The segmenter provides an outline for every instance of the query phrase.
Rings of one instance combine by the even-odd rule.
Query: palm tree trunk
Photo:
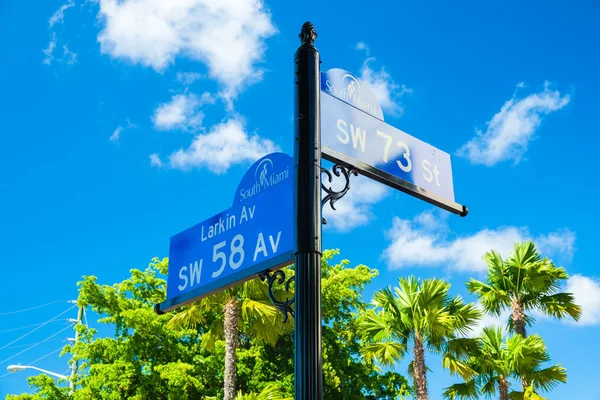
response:
[[[500,400],[509,400],[509,396],[508,392],[509,386],[504,376],[500,376],[498,384],[499,386],[500,396]]]
[[[516,297],[512,301],[512,310],[513,310],[511,318],[512,319],[514,328],[516,333],[520,335],[524,338],[526,338],[526,320],[524,310],[522,306]]]
[[[413,364],[415,389],[417,400],[428,400],[427,382],[426,373],[426,367],[425,360],[423,343],[420,337],[416,336],[415,335],[413,352],[414,354],[414,362]]]
[[[513,310],[511,318],[512,319],[514,328],[516,333],[520,335],[524,338],[526,338],[526,320],[524,310],[522,306],[516,296],[512,301],[512,310]],[[524,392],[529,385],[528,379],[522,378],[522,385]]]
[[[236,380],[237,376],[236,371],[236,352],[238,340],[238,323],[240,310],[238,301],[232,297],[226,302],[224,309],[224,324],[225,346],[225,364],[224,387],[224,400],[233,400],[235,396]]]

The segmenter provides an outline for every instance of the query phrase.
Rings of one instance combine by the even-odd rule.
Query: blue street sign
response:
[[[268,269],[273,270],[292,264],[293,258],[293,167],[292,158],[283,153],[273,153],[262,158],[252,165],[241,180],[235,193],[232,207],[172,237],[170,242],[169,265],[167,284],[167,300],[159,305],[160,311],[168,311],[245,281]]]
[[[452,212],[466,216],[466,208],[455,202],[450,155],[389,125],[382,120],[321,90],[321,138],[323,157],[331,161],[357,168],[360,173]]]

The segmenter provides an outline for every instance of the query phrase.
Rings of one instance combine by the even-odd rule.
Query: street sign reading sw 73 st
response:
[[[170,242],[169,265],[166,301],[157,306],[162,313],[171,310],[254,277],[265,270],[274,270],[293,263],[293,199],[292,195],[293,173],[292,158],[282,153],[273,153],[257,161],[246,173],[237,188],[232,207],[172,237]]]
[[[374,95],[360,84],[361,82],[346,71],[335,69],[321,74],[321,140],[323,157],[331,161],[355,168],[362,174],[454,213],[464,216],[467,212],[467,208],[455,202],[450,155],[384,122],[383,115]]]

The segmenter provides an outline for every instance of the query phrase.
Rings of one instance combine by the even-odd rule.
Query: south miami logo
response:
[[[352,74],[342,69],[334,68],[322,73],[321,76],[321,90],[372,115],[379,119],[383,120],[383,113],[380,105],[375,95],[368,87]]]
[[[274,186],[285,180],[290,178],[290,174],[289,167],[286,165],[283,169],[277,170],[276,165],[270,158],[264,158],[257,164],[254,172],[255,182],[250,188],[244,188],[240,189],[239,194],[243,200],[245,200],[254,196],[262,191]]]

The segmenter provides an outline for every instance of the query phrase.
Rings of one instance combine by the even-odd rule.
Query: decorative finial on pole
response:
[[[307,44],[309,45],[313,45],[316,38],[317,38],[317,34],[312,23],[307,21],[303,25],[301,31],[299,35],[300,40],[303,45]]]

